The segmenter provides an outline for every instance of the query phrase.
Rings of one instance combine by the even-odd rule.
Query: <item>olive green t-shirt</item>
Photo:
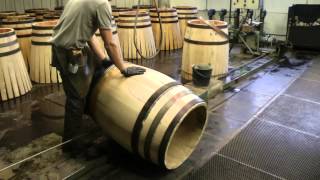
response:
[[[83,48],[92,37],[98,28],[111,29],[112,16],[112,12],[111,7],[108,0],[69,0],[65,7],[63,14],[62,14],[58,24],[54,29],[54,33],[52,43],[56,46],[64,48]]]

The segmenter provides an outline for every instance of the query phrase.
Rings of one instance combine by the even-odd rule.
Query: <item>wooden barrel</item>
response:
[[[34,23],[35,18],[27,17],[22,17],[20,18],[14,18],[4,19],[2,25],[2,27],[9,28],[13,28],[15,31],[18,38],[18,41],[20,45],[21,50],[27,69],[29,69],[29,64],[30,66],[29,59],[31,46],[32,26],[33,21]]]
[[[136,19],[135,21],[137,12],[135,11],[120,13],[119,17],[118,26],[119,37],[124,59],[129,60],[138,59],[142,59],[137,50],[134,44],[135,39],[134,36],[134,30]],[[149,13],[145,12],[139,12],[137,21],[136,30],[136,44],[140,51],[144,57],[149,57],[155,55],[156,51],[156,48],[152,30],[152,27],[150,18]]]
[[[103,77],[94,88],[90,101],[91,114],[105,132],[121,145],[128,150],[139,155],[145,159],[168,169],[174,169],[180,166],[191,154],[197,145],[202,135],[206,125],[207,119],[207,110],[206,103],[188,89],[181,85],[171,78],[154,70],[147,68],[145,75],[136,76],[129,78],[124,78],[117,68],[113,66],[107,69]]]
[[[0,14],[0,25],[3,18],[4,19],[8,16],[12,16],[16,14],[16,12],[14,11],[1,11]]]
[[[42,17],[46,14],[54,12],[55,11],[52,11],[46,8],[37,8],[35,9],[28,9],[24,11],[29,14],[30,14],[30,16],[35,18],[36,20],[34,21],[39,22],[40,22],[44,20],[44,17]]]
[[[122,54],[120,42],[117,29],[117,26],[114,19],[112,21],[112,26],[113,40],[118,46],[119,51],[120,51],[119,53],[122,57]],[[99,29],[98,29],[95,34],[99,42],[101,48],[104,49],[105,49],[104,42],[100,34],[100,33]],[[109,57],[106,51],[105,52],[107,56],[108,59]]]
[[[32,89],[32,85],[29,77],[27,69],[24,62],[22,54],[20,50],[16,35],[15,34],[14,29],[8,28],[0,28],[0,87],[1,101],[5,101],[11,99],[24,95]]]
[[[52,13],[48,14],[45,14],[43,17],[44,21],[48,21],[59,20],[61,15],[60,13]]]
[[[138,0],[112,0],[110,3],[111,5],[121,7],[131,7],[137,4],[138,4]],[[153,3],[154,2],[150,2],[154,0],[140,0],[140,4],[143,5],[149,5]]]
[[[116,23],[118,23],[119,15],[120,12],[125,12],[133,10],[132,9],[124,7],[118,7],[114,9],[112,9],[112,15],[115,20]]]
[[[22,13],[18,13],[14,15],[10,15],[5,18],[6,19],[13,19],[17,20],[23,18],[30,17],[30,14]]]
[[[39,83],[58,83],[62,82],[59,74],[55,67],[51,67],[52,57],[52,47],[50,42],[52,38],[53,30],[54,27],[57,23],[57,21],[45,21],[43,22],[34,23],[32,27],[32,36],[30,58],[30,76],[32,81]]]
[[[148,12],[151,10],[149,9],[153,9],[156,7],[152,5],[140,5],[139,10],[143,12]],[[132,6],[133,9],[135,10],[139,7],[136,5]]]
[[[151,19],[154,36],[156,44],[156,47],[161,50],[171,50],[178,49],[182,48],[183,44],[182,38],[181,36],[178,18],[176,9],[170,8],[161,8],[163,9],[159,9],[162,22],[163,33],[162,40],[162,45],[160,45],[161,42],[160,37],[161,39],[161,34],[160,25],[157,12],[156,9],[151,9],[150,12]]]
[[[183,38],[184,36],[187,25],[187,23],[190,19],[191,20],[197,19],[198,11],[197,7],[187,6],[179,6],[175,7],[177,10],[179,22],[181,34]]]
[[[224,37],[224,36],[214,32],[210,27],[203,23],[199,20],[190,20],[188,24],[185,35],[184,42],[182,61],[182,78],[186,80],[192,80],[192,65],[197,64],[211,64],[213,69],[212,76],[217,77],[225,75],[228,71],[229,53],[229,43],[228,38]],[[219,28],[228,35],[228,26],[226,22],[213,20],[208,21]]]

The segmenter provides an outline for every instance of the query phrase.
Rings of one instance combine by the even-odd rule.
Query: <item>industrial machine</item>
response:
[[[231,18],[233,18],[234,22],[233,26],[231,26],[232,37],[231,38],[232,45],[230,51],[233,47],[233,43],[241,43],[245,46],[243,48],[244,52],[248,52],[253,55],[261,55],[261,42],[269,41],[269,38],[266,38],[263,30],[264,28],[264,23],[267,12],[263,7],[263,0],[254,0],[250,1],[244,0],[232,0],[230,8],[231,12],[232,7],[237,9],[233,12],[233,17],[229,16],[229,20],[231,23]]]

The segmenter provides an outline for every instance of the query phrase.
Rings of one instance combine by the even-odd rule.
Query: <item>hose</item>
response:
[[[139,12],[140,8],[141,0],[138,0],[138,5],[137,5],[135,21],[134,30],[134,45],[139,55],[144,59],[151,59],[158,55],[160,53],[160,49],[157,49],[155,54],[151,56],[147,57],[144,56],[139,48],[138,49],[137,42],[137,24]],[[160,25],[160,47],[161,47],[163,43],[163,38],[162,40],[163,35],[162,18],[161,20],[160,12],[158,6],[158,2],[157,4],[156,0],[153,0],[157,13]]]

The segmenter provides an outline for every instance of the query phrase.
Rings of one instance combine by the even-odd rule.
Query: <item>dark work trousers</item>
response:
[[[88,93],[89,93],[92,80],[95,70],[96,57],[91,51],[89,47],[86,47],[82,50],[84,55],[85,60],[80,65],[79,69],[77,73],[73,73],[69,72],[68,67],[71,58],[70,55],[70,50],[60,48],[53,46],[52,50],[53,56],[52,65],[57,68],[60,73],[62,80],[63,87],[66,95],[65,116],[64,125],[64,129],[63,142],[67,141],[80,135],[83,130],[83,116],[86,111],[86,102]],[[66,144],[63,148],[64,151],[71,151],[69,152],[80,150],[83,148],[82,142],[77,140]]]

